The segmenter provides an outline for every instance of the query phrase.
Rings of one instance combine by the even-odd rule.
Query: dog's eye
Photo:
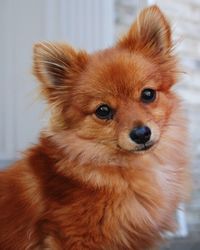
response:
[[[108,120],[113,118],[113,111],[108,105],[104,104],[103,104],[97,108],[95,112],[96,116],[100,119],[106,119]]]
[[[156,91],[154,89],[146,88],[148,89],[144,89],[141,94],[141,101],[145,103],[150,103],[154,101],[156,97]]]

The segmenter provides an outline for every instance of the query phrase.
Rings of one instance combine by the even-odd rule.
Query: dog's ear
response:
[[[154,55],[163,53],[164,54],[168,53],[171,50],[172,46],[171,33],[171,29],[169,24],[167,20],[160,10],[156,5],[147,8],[142,11],[141,12],[134,23],[132,25],[130,29],[126,35],[119,41],[118,40],[117,46],[128,49],[131,51],[142,51],[153,56]]]
[[[56,91],[68,89],[74,84],[76,80],[78,75],[83,71],[87,62],[87,54],[84,52],[77,52],[71,47],[65,44],[42,42],[44,43],[39,43],[34,46],[33,55],[33,73],[42,84],[41,88],[42,88],[43,92],[48,95],[52,92],[54,93],[54,97]]]

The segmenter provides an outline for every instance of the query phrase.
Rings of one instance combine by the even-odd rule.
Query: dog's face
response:
[[[89,55],[85,52],[78,52],[66,45],[62,44],[58,44],[42,43],[35,46],[34,55],[34,73],[42,83],[41,87],[44,94],[47,98],[54,111],[53,116],[52,128],[58,133],[61,131],[68,131],[69,138],[75,138],[78,145],[88,151],[87,146],[92,144],[97,150],[101,151],[101,147],[123,154],[135,154],[152,150],[158,144],[167,123],[169,123],[170,116],[177,102],[176,97],[170,90],[171,86],[176,82],[177,71],[176,66],[176,61],[171,52],[172,47],[171,34],[170,28],[165,18],[157,7],[154,6],[146,9],[142,12],[127,34],[112,48]]]

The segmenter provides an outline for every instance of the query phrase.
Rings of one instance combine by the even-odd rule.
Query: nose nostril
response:
[[[132,140],[138,144],[143,144],[149,141],[151,136],[151,131],[149,127],[145,126],[139,126],[141,127],[137,127],[132,130],[129,135]]]

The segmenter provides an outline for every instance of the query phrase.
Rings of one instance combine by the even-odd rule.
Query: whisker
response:
[[[67,67],[69,66],[67,62],[63,60],[62,61],[60,57],[64,55],[63,51],[57,46],[50,42],[41,43],[43,42],[40,43],[43,48],[45,48],[46,52],[45,54],[44,50],[43,52],[37,53],[41,56],[39,57],[43,57],[46,54],[46,57],[47,55],[48,57],[50,53],[51,58],[57,60],[55,61],[60,61],[63,65]]]
[[[44,60],[40,61],[40,62],[44,63],[55,66],[61,69],[65,69],[66,68],[62,65],[58,64],[57,63]]]

